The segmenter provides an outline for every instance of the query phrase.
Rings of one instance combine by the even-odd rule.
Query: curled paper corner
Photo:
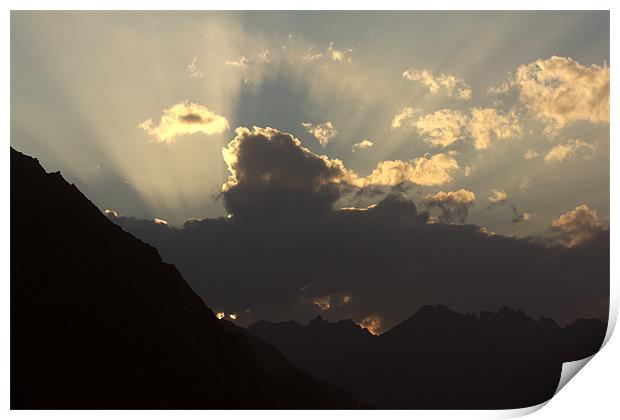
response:
[[[583,359],[563,363],[559,382],[552,398],[539,404],[533,406],[516,409],[503,410],[500,414],[494,417],[497,418],[514,418],[526,416],[535,412],[542,408],[576,375],[598,352]],[[606,344],[613,329],[611,325],[607,331],[604,343],[601,348]]]
[[[610,305],[606,333],[602,344],[598,351],[590,356],[579,360],[563,363],[560,380],[557,388],[554,394],[554,396],[587,364],[598,352],[602,350],[609,340],[612,335],[615,328],[618,314],[618,302],[615,298]],[[541,405],[547,404],[545,402]]]
[[[493,418],[514,418],[523,417],[533,413],[539,410],[547,404],[549,400],[539,404],[528,407],[513,409],[503,410],[494,412]]]
[[[554,397],[582,368],[595,356],[596,352],[595,354],[585,358],[579,360],[568,362],[563,363],[562,368],[560,380],[557,388],[554,394]]]
[[[616,297],[611,299],[611,292],[610,295],[610,300],[609,313],[606,333],[601,349],[606,345],[609,340],[615,329],[616,324],[618,316],[618,294],[612,295]]]

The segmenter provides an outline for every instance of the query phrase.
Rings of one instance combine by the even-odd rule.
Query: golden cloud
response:
[[[475,194],[471,191],[464,189],[460,189],[455,191],[440,191],[434,195],[430,194],[425,197],[424,202],[429,208],[436,207],[442,210],[441,220],[448,223],[464,223],[468,215],[469,210],[473,205],[476,198]]]
[[[394,129],[400,128],[406,126],[414,126],[415,124],[414,117],[418,114],[424,112],[419,108],[405,107],[396,115],[394,117],[391,124],[391,128]]]
[[[474,202],[476,198],[474,193],[468,190],[464,189],[460,189],[455,191],[447,191],[449,192],[440,191],[434,195],[427,196],[427,201],[438,202],[449,202],[459,204],[470,204]]]
[[[534,159],[534,158],[538,157],[538,153],[535,149],[531,148],[528,148],[524,153],[523,157],[527,160]]]
[[[119,213],[116,211],[108,209],[105,209],[104,212],[105,215],[109,217],[113,217],[114,218],[119,217]]]
[[[488,201],[492,203],[493,204],[501,204],[507,201],[508,197],[508,195],[505,191],[501,190],[499,190],[491,189],[492,195],[488,197]]]
[[[225,64],[229,66],[236,67],[242,70],[247,70],[249,65],[250,59],[243,55],[238,58],[239,59],[233,60],[229,60],[225,61]]]
[[[568,247],[576,246],[593,238],[599,232],[608,228],[607,224],[599,222],[597,212],[590,209],[587,205],[583,204],[578,206],[573,210],[563,214],[558,218],[552,221],[551,226],[551,230],[560,234],[560,240],[562,244]]]
[[[197,65],[198,60],[195,56],[187,67],[186,70],[188,77],[193,78],[201,78],[205,75],[199,69]]]
[[[307,132],[317,139],[324,148],[338,133],[334,127],[332,122],[327,121],[327,122],[321,124],[303,123],[301,124],[303,128],[305,128]]]
[[[425,137],[425,141],[434,146],[446,147],[461,139],[463,130],[467,123],[467,117],[457,110],[443,109],[420,117],[415,124],[418,133]]]
[[[392,128],[399,128],[407,125],[415,127],[418,133],[423,136],[425,141],[433,146],[447,147],[464,138],[466,133],[470,135],[476,149],[487,149],[493,141],[520,137],[522,133],[522,127],[514,110],[508,113],[502,113],[494,108],[471,108],[469,117],[458,110],[448,109],[442,109],[419,117],[416,121],[412,121],[421,110],[408,107],[402,110],[394,118],[392,122]]]
[[[154,141],[172,144],[176,142],[177,138],[183,135],[202,133],[207,135],[211,135],[221,133],[229,128],[227,119],[217,114],[206,107],[195,103],[185,102],[181,102],[176,104],[169,108],[164,110],[160,120],[159,125],[154,125],[150,118],[140,123],[138,127],[145,131]]]
[[[388,186],[392,186],[400,184],[404,182],[410,182],[416,184],[429,186],[440,185],[452,181],[452,176],[455,171],[459,169],[458,161],[450,154],[439,153],[431,156],[420,157],[410,161],[403,161],[399,160],[379,162],[377,166],[369,176],[363,180],[367,184]]]
[[[462,100],[467,100],[471,98],[472,92],[471,87],[462,79],[452,75],[444,74],[435,75],[430,71],[423,69],[408,69],[403,72],[402,77],[406,80],[419,82],[428,90],[429,94],[444,94],[450,97]]]
[[[374,144],[373,142],[368,139],[365,139],[360,142],[353,144],[352,149],[351,149],[353,153],[357,152],[357,151],[366,149],[371,148]]]
[[[596,65],[584,66],[575,60],[567,57],[554,56],[545,60],[540,59],[518,68],[514,77],[498,87],[489,89],[493,93],[503,93],[514,88],[518,91],[520,101],[529,111],[533,115],[546,123],[545,134],[550,137],[556,136],[558,130],[572,122],[582,120],[594,123],[609,122],[610,114],[610,74],[608,65],[600,66]]]
[[[504,140],[521,136],[522,130],[515,112],[504,114],[500,114],[495,108],[471,108],[471,117],[467,129],[473,140],[476,149],[484,149],[488,148],[492,140]]]
[[[353,51],[351,48],[340,50],[336,48],[334,42],[330,42],[326,51],[324,52],[317,51],[313,46],[309,47],[306,53],[302,57],[302,61],[312,62],[324,59],[333,61],[338,62],[344,62],[351,63],[352,61],[351,55]]]
[[[594,145],[583,141],[579,139],[574,139],[565,143],[554,146],[544,157],[545,162],[550,163],[556,163],[564,161],[566,159],[572,160],[583,159],[592,159],[596,149]]]
[[[371,334],[375,335],[379,335],[382,330],[382,320],[379,316],[371,315],[363,319],[357,323],[360,327],[368,330]]]

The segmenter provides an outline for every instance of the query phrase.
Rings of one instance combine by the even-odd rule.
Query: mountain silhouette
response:
[[[320,381],[290,363],[271,346],[216,319],[212,312],[187,284],[173,265],[163,263],[157,251],[111,222],[73,185],[66,182],[59,173],[46,173],[36,160],[11,148],[11,409],[104,409],[293,408],[356,408],[358,403],[348,392]]]
[[[563,362],[581,359],[595,353],[601,347],[606,331],[606,324],[596,319],[578,320],[564,329],[547,317],[535,322],[521,311],[503,307],[497,313],[463,314],[440,305],[422,307],[412,316],[381,335],[374,336],[351,321],[332,323],[315,319],[305,326],[295,322],[274,323],[261,321],[248,327],[248,332],[272,344],[294,363],[326,381],[343,386],[362,400],[377,408],[444,409],[493,409],[526,407],[541,403],[552,397],[558,385]]]

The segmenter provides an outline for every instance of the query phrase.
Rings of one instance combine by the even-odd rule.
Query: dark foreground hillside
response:
[[[322,383],[291,364],[272,347],[253,337],[249,342],[240,334],[228,332],[187,284],[173,265],[163,263],[157,251],[113,224],[72,185],[68,184],[59,173],[46,173],[36,160],[11,149],[11,405],[12,409],[231,408],[355,408],[357,403],[347,391]]]
[[[601,347],[606,331],[606,324],[596,319],[578,320],[563,329],[550,319],[532,320],[521,311],[504,307],[496,313],[483,312],[478,315],[457,313],[443,306],[424,306],[411,317],[380,336],[374,336],[351,321],[332,323],[317,318],[304,325],[293,321],[278,323],[261,321],[247,328],[250,333],[272,344],[294,363],[322,379],[349,389],[359,398],[378,408],[452,409],[457,408],[482,409],[527,407],[546,401],[552,397],[558,385],[563,362],[582,359],[595,353]]]

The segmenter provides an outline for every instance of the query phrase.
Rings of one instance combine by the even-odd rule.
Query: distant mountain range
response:
[[[360,405],[347,391],[320,381],[290,363],[271,346],[235,327],[222,325],[187,284],[173,265],[163,263],[157,251],[112,223],[73,185],[68,184],[59,173],[46,173],[36,160],[11,149],[11,409],[129,409],[268,408],[355,408]]]
[[[453,409],[462,408],[474,409],[515,408],[530,406],[546,401],[552,397],[558,385],[563,362],[577,360],[592,355],[601,347],[606,331],[606,324],[597,319],[579,320],[563,329],[550,319],[532,320],[522,312],[504,307],[496,313],[482,312],[478,315],[457,313],[444,306],[424,306],[411,317],[379,336],[374,336],[350,320],[331,323],[317,317],[305,325],[295,322],[274,323],[261,321],[248,327],[248,332],[275,346],[291,361],[319,378],[350,390],[360,399],[377,408]]]

